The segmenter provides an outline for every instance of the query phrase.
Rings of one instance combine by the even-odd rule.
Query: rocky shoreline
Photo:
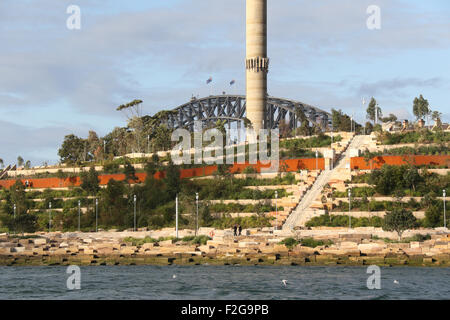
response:
[[[430,240],[406,243],[386,243],[382,240],[373,239],[371,234],[357,233],[335,235],[331,244],[312,247],[296,245],[289,248],[280,242],[284,237],[278,235],[258,233],[235,237],[224,232],[203,244],[196,244],[179,240],[163,240],[147,243],[136,244],[127,239],[131,234],[142,239],[149,236],[150,232],[132,233],[113,233],[93,234],[61,233],[39,234],[25,238],[0,235],[0,266],[40,266],[73,265],[87,266],[92,265],[277,265],[322,266],[338,265],[355,266],[368,265],[391,266],[431,266],[450,267],[450,234],[433,234]]]

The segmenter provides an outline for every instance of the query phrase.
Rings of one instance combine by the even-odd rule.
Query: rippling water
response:
[[[81,268],[81,290],[69,291],[66,286],[67,279],[70,275],[66,273],[66,267],[0,267],[0,299],[169,299],[217,299],[221,300],[246,299],[409,299],[450,299],[450,268],[381,268],[381,290],[368,290],[366,284],[369,275],[364,267],[281,267],[259,266],[93,266]],[[281,283],[282,279],[288,280],[286,287]]]

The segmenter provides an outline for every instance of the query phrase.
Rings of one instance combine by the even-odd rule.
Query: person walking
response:
[[[235,224],[233,228],[234,230],[234,236],[237,236],[237,225]]]
[[[238,226],[239,236],[241,236],[242,230],[242,226],[240,225]]]

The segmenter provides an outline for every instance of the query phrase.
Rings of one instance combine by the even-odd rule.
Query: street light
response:
[[[78,200],[78,230],[80,233],[80,229],[81,215],[81,200]]]
[[[147,149],[149,155],[150,153],[150,135],[147,135],[148,145],[148,149],[147,147],[148,151]]]
[[[315,153],[316,159],[316,170],[318,170],[318,151],[317,149]]]
[[[96,232],[98,232],[98,199],[95,199],[95,203],[96,209],[95,208],[96,212]]]
[[[278,230],[278,222],[277,207],[277,203],[278,193],[276,189],[275,193],[275,197],[276,213],[276,223],[275,230]]]
[[[49,234],[51,231],[51,212],[52,204],[53,203],[49,202]]]
[[[134,231],[136,231],[136,202],[137,198],[135,194],[133,198],[134,206]]]
[[[364,97],[362,98],[363,110],[365,109],[365,106],[366,102]],[[366,126],[364,126],[364,135],[366,135]]]
[[[348,189],[349,205],[349,227],[351,230],[351,197],[352,193],[351,189]]]
[[[197,237],[198,227],[198,210],[199,206],[198,204],[199,196],[198,192],[196,192],[196,227],[195,234]]]
[[[16,217],[16,205],[15,203],[13,207],[14,211],[14,235],[16,232],[16,223],[15,225]]]
[[[446,191],[444,188],[443,192],[443,196],[444,200],[443,198],[444,212],[444,229],[448,228],[446,226]]]
[[[178,195],[177,193],[176,200],[176,237],[178,240],[178,214],[179,216],[178,207]]]

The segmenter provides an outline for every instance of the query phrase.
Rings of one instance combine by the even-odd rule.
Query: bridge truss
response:
[[[246,117],[246,100],[245,96],[235,95],[220,95],[218,96],[211,96],[200,99],[193,98],[191,101],[178,107],[170,112],[166,120],[169,127],[174,129],[179,128],[185,128],[194,132],[194,121],[202,121],[204,126],[214,125],[219,120],[225,121],[229,125],[237,122],[239,127]],[[268,97],[267,102],[264,123],[265,129],[276,129],[284,121],[288,124],[291,129],[295,129],[299,126],[300,122],[298,114],[298,110],[302,110],[310,124],[318,124],[322,129],[331,125],[331,114],[316,107],[315,107],[296,101],[272,97]]]

